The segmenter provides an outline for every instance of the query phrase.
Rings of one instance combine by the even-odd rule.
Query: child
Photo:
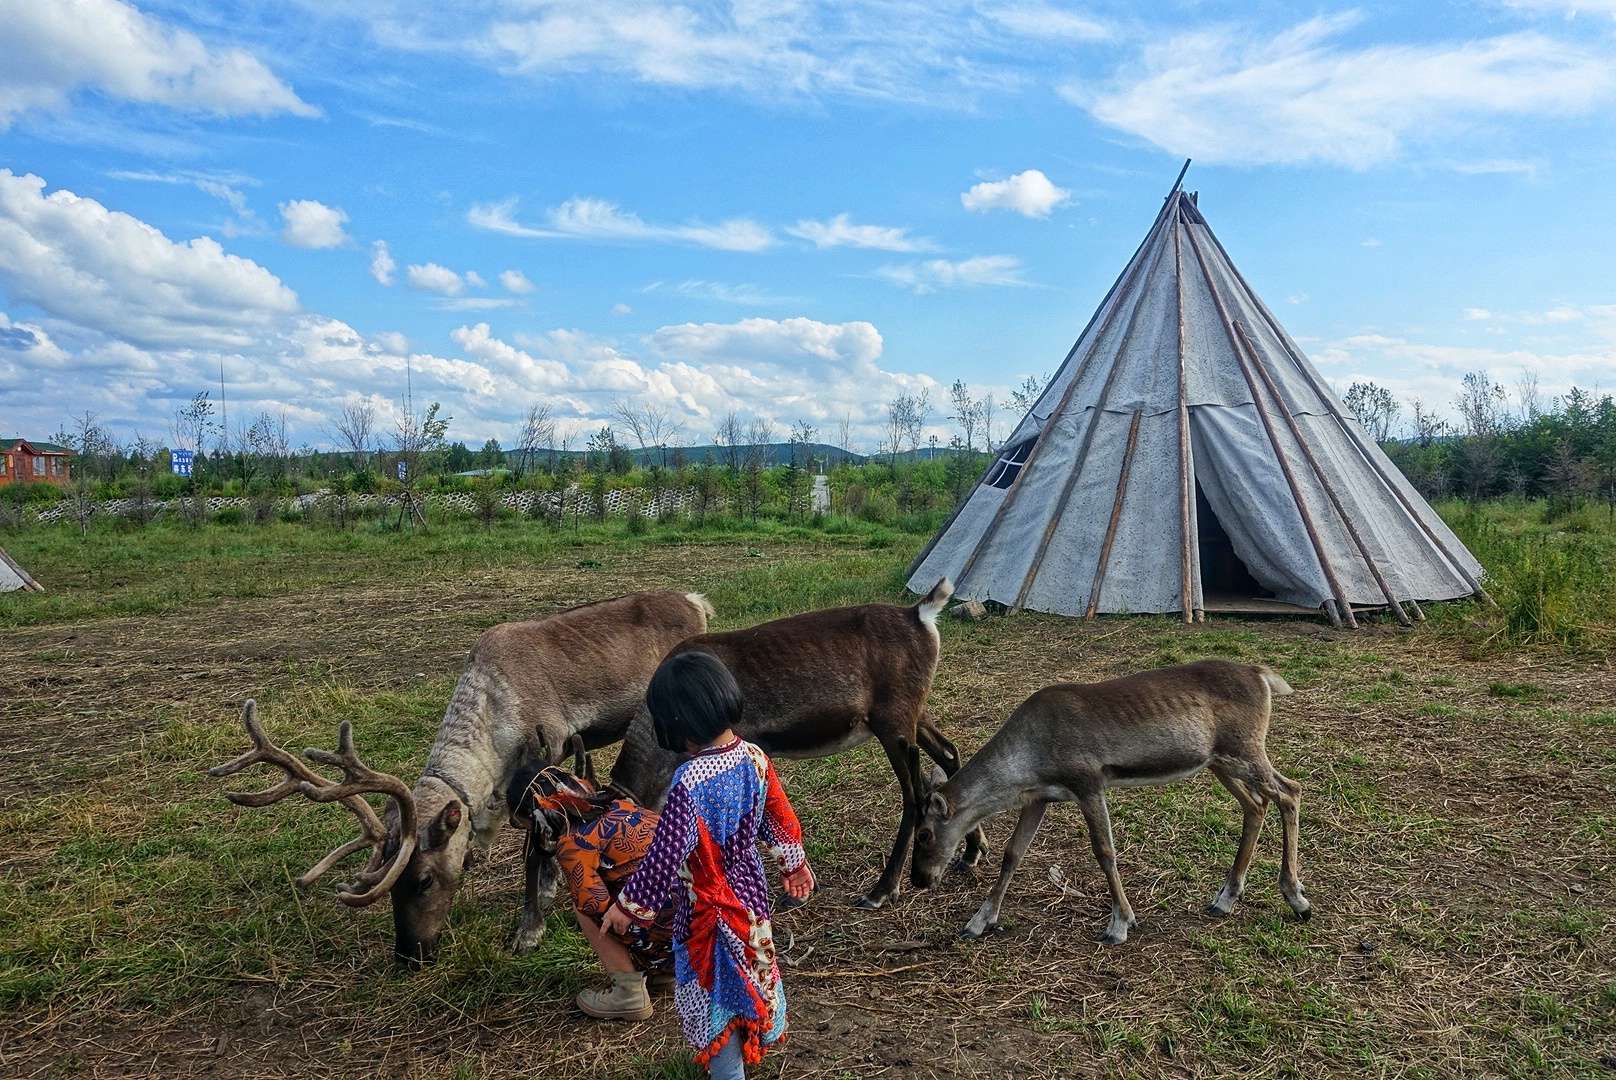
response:
[[[760,837],[780,862],[784,891],[802,900],[816,887],[802,847],[800,825],[763,750],[736,737],[731,727],[741,715],[742,697],[730,672],[711,654],[692,650],[664,661],[652,678],[645,699],[663,748],[695,755],[675,772],[651,847],[600,923],[607,934],[652,922],[670,892],[675,893],[675,1002],[686,1038],[716,1080],[744,1077],[744,1063],[759,1063],[767,1047],[785,1035],[785,1000],[770,927],[767,882],[756,844]]]

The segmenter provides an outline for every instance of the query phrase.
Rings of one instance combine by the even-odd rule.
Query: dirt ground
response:
[[[1278,822],[1265,833],[1245,898],[1226,921],[1201,916],[1232,856],[1239,821],[1233,803],[1207,778],[1112,795],[1121,870],[1142,927],[1124,947],[1100,946],[1107,897],[1074,808],[1053,810],[1010,891],[1001,932],[967,945],[953,938],[987,892],[1012,821],[994,821],[984,869],[871,913],[846,904],[875,878],[897,822],[897,789],[881,757],[865,748],[835,762],[784,763],[781,774],[803,813],[823,890],[806,908],[780,916],[792,1034],[762,1076],[1020,1077],[1277,1075],[1616,1076],[1616,673],[1608,657],[1478,653],[1432,631],[1372,625],[1355,634],[1304,622],[1073,620],[1020,616],[948,625],[930,711],[968,753],[1033,689],[1053,681],[1099,679],[1207,654],[1276,664],[1300,690],[1277,706],[1269,752],[1280,769],[1303,783],[1302,870],[1316,917],[1298,924],[1274,887]],[[453,676],[480,628],[636,588],[697,585],[748,566],[744,549],[654,549],[596,568],[556,565],[434,581],[317,589],[149,616],[0,631],[0,808],[31,808],[79,785],[117,781],[175,708],[229,723],[242,698],[330,683],[364,694],[404,691]],[[363,955],[329,955],[305,978],[220,977],[210,992],[157,1009],[114,994],[92,1009],[36,1000],[0,1013],[0,1074],[11,1076],[680,1076],[670,999],[646,1025],[598,1025],[571,1011],[570,994],[596,977],[557,915],[545,946],[565,975],[482,995],[418,995],[386,966],[386,903],[355,915]],[[464,949],[498,950],[520,902],[519,845],[510,833],[473,875],[455,911],[481,914]],[[0,880],[39,872],[39,852],[20,855],[0,848]]]

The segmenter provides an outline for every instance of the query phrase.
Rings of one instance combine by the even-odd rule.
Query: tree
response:
[[[963,448],[966,454],[974,453],[975,437],[981,426],[983,407],[983,403],[972,398],[966,385],[962,380],[956,380],[952,385],[949,392],[950,405],[953,411],[949,418],[960,428],[964,442]]]
[[[981,404],[981,411],[982,429],[984,440],[984,450],[990,454],[994,452],[995,446],[993,430],[995,421],[996,405],[994,396],[990,393],[983,398]]]
[[[441,403],[433,402],[425,413],[417,413],[408,403],[399,413],[391,440],[391,448],[402,470],[399,480],[403,485],[399,519],[395,527],[401,527],[406,519],[425,528],[426,521],[414,489],[421,473],[437,455],[444,451],[448,424],[452,417],[440,416]]]
[[[195,394],[188,404],[177,406],[169,422],[169,432],[174,448],[190,450],[200,458],[205,442],[218,426],[213,419],[214,406],[206,390]]]
[[[503,467],[505,460],[505,452],[496,437],[487,439],[479,454],[479,466],[485,469],[492,470]]]
[[[327,432],[339,448],[353,455],[352,467],[356,470],[364,468],[368,463],[369,454],[373,446],[375,419],[375,408],[372,402],[364,400],[339,406],[337,414],[332,419]]]
[[[921,392],[911,398],[911,408],[905,419],[904,435],[910,446],[912,455],[918,462],[918,452],[923,436],[923,429],[929,417],[931,407],[929,388],[922,388]]]
[[[888,402],[884,436],[885,448],[890,457],[889,466],[895,469],[898,455],[911,424],[911,417],[915,414],[916,404],[913,396],[903,393]]]
[[[92,496],[94,477],[97,472],[106,473],[109,480],[115,467],[109,460],[122,454],[110,432],[98,423],[97,414],[87,411],[80,416],[71,417],[68,424],[53,434],[53,441],[74,451],[68,488],[71,509],[81,528],[81,537],[87,534],[88,526],[97,508]]]
[[[661,466],[667,466],[667,446],[683,428],[682,422],[671,420],[667,406],[648,402],[636,404],[626,399],[614,399],[610,407],[611,414],[624,426],[639,446],[642,453],[642,461],[649,461],[649,449],[657,448]]]
[[[538,450],[542,447],[554,445],[556,423],[551,414],[549,403],[535,403],[529,407],[519,428],[516,446],[515,472],[518,477],[525,475],[534,469]]]
[[[1355,414],[1365,430],[1378,445],[1389,441],[1393,425],[1400,410],[1400,406],[1390,391],[1372,382],[1364,381],[1354,381],[1343,397],[1343,402],[1351,412]]]
[[[1046,389],[1052,377],[1051,373],[1047,372],[1040,376],[1027,375],[1018,388],[1012,390],[1012,400],[1017,410],[1023,413],[1030,411]]]
[[[743,429],[737,413],[732,409],[720,419],[715,430],[715,443],[724,450],[724,463],[733,475],[740,467],[743,442]]]
[[[852,455],[853,429],[853,419],[851,409],[846,409],[838,421],[837,428],[836,445],[842,452],[844,456],[844,462],[851,459]]]

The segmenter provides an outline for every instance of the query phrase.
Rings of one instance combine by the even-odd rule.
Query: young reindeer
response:
[[[1269,801],[1279,805],[1283,832],[1280,891],[1297,916],[1308,919],[1311,907],[1298,878],[1297,844],[1300,785],[1276,772],[1265,750],[1272,697],[1291,694],[1292,688],[1270,669],[1218,660],[1205,660],[1092,684],[1058,684],[1041,689],[1022,703],[975,757],[935,790],[923,785],[918,755],[910,755],[914,783],[922,789],[923,818],[917,832],[913,882],[930,888],[963,838],[988,818],[1018,805],[1023,807],[991,893],[959,935],[973,939],[995,926],[1011,877],[1030,846],[1050,801],[1076,801],[1084,814],[1095,856],[1108,882],[1112,899],[1111,919],[1101,942],[1119,946],[1137,924],[1118,875],[1105,793],[1107,787],[1161,785],[1209,769],[1242,806],[1243,830],[1235,859],[1222,888],[1205,911],[1212,916],[1227,916],[1240,896]]]
[[[359,819],[361,836],[339,847],[297,881],[305,887],[342,860],[368,846],[372,852],[366,871],[336,891],[340,902],[357,908],[391,895],[395,929],[395,953],[402,963],[420,963],[433,959],[462,872],[476,849],[486,850],[507,820],[506,786],[525,756],[560,762],[575,736],[590,748],[619,740],[639,709],[649,678],[669,648],[704,629],[714,609],[701,594],[651,590],[574,608],[541,620],[497,625],[479,637],[454,691],[421,775],[413,788],[397,778],[365,768],[354,753],[350,725],[341,725],[338,752],[306,750],[309,759],[343,769],[346,780],[336,784],[268,740],[249,701],[242,719],[255,748],[209,773],[226,776],[262,762],[287,772],[287,780],[263,792],[225,794],[240,806],[265,806],[298,792],[318,802],[340,801]],[[542,906],[530,898],[512,947],[522,953],[543,937]],[[365,792],[389,795],[385,821],[361,797]],[[540,873],[531,888],[553,894],[556,881]]]
[[[669,656],[697,649],[716,655],[733,674],[745,700],[741,720],[733,726],[736,734],[780,758],[812,758],[836,755],[875,737],[881,743],[900,782],[903,804],[899,831],[882,877],[855,904],[876,909],[897,895],[919,805],[908,758],[922,749],[950,775],[960,767],[957,749],[922,712],[940,654],[936,620],[954,590],[945,577],[916,605],[873,604],[819,610],[731,632],[705,634],[681,643]],[[656,742],[649,712],[642,708],[628,731],[612,771],[609,787],[646,807],[662,808],[674,770],[684,757],[664,750]],[[965,829],[958,836],[969,843],[961,865],[974,865],[981,857],[981,832]]]

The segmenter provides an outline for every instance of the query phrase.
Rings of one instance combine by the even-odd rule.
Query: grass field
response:
[[[1616,679],[1609,653],[1613,543],[1602,517],[1547,523],[1531,505],[1445,510],[1490,568],[1501,608],[1448,604],[1411,632],[1372,615],[1358,634],[1304,621],[1006,618],[946,625],[931,712],[969,754],[1028,692],[1053,680],[1098,678],[1209,655],[1273,664],[1300,690],[1278,706],[1270,746],[1276,765],[1303,784],[1302,869],[1316,917],[1297,924],[1276,893],[1277,827],[1264,835],[1245,901],[1222,922],[1200,916],[1231,859],[1240,823],[1234,803],[1206,778],[1113,795],[1120,863],[1142,930],[1118,950],[1097,945],[1108,902],[1075,808],[1053,809],[1008,898],[1004,931],[967,946],[954,941],[997,867],[869,913],[845,904],[875,878],[896,824],[896,783],[873,745],[829,761],[781,763],[825,889],[807,908],[781,916],[793,1034],[761,1076],[1610,1076],[1616,1050]],[[564,914],[531,957],[505,953],[520,897],[519,844],[507,836],[459,894],[441,960],[418,976],[392,970],[387,904],[351,913],[319,888],[301,896],[289,882],[349,832],[341,810],[293,801],[257,811],[230,806],[205,770],[244,746],[235,716],[249,695],[282,745],[331,745],[338,721],[352,719],[366,760],[414,778],[470,642],[485,626],[643,587],[698,588],[710,594],[722,629],[828,604],[900,598],[901,570],[924,537],[879,526],[550,531],[515,523],[442,527],[425,536],[270,527],[16,533],[3,544],[52,592],[0,595],[0,1071],[5,1076],[695,1077],[666,1005],[639,1027],[599,1026],[572,1013],[569,997],[599,973]],[[1004,819],[989,829],[995,855],[1009,833]]]

